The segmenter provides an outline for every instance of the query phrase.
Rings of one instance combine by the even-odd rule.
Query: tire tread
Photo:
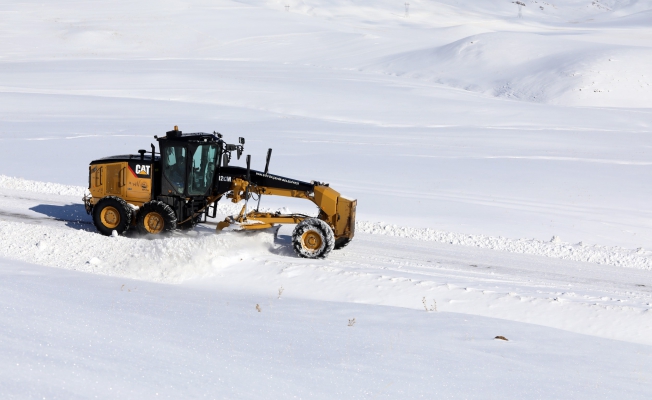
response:
[[[307,218],[297,225],[292,234],[292,243],[295,251],[301,258],[324,258],[328,256],[333,249],[335,244],[335,238],[332,228],[325,222],[317,218]],[[324,244],[322,248],[313,253],[306,251],[301,244],[301,236],[308,230],[314,230],[318,232],[322,238]]]
[[[93,218],[93,222],[98,232],[106,236],[111,236],[113,230],[114,230],[120,235],[124,235],[129,230],[133,214],[132,210],[128,203],[122,198],[115,196],[106,196],[101,199],[98,202],[93,208],[92,214]],[[111,205],[120,211],[121,223],[114,229],[110,229],[101,223],[101,212],[103,208],[110,205]]]
[[[164,224],[163,231],[158,234],[165,234],[177,229],[177,218],[173,209],[167,204],[158,200],[152,200],[142,205],[138,213],[137,227],[139,232],[144,235],[152,235],[144,228],[144,216],[153,211],[158,213],[164,218]]]

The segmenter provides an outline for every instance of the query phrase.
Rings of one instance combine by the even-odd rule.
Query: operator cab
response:
[[[238,150],[238,157],[242,152],[242,146],[232,145],[225,145],[220,134],[216,133],[211,134],[201,133],[184,134],[175,126],[174,130],[167,132],[165,137],[155,137],[159,141],[161,160],[161,183],[160,194],[164,196],[186,197],[207,196],[211,194],[216,171],[221,165],[222,157],[227,164],[230,157],[230,150]],[[233,146],[237,147],[233,149],[227,148]]]

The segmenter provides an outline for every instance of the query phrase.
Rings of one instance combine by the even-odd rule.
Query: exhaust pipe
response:
[[[247,181],[250,182],[250,171],[251,155],[247,155],[246,160],[247,169],[246,176]]]
[[[267,153],[265,169],[264,168],[264,173],[267,174],[272,152],[272,150],[273,149],[269,148]]]

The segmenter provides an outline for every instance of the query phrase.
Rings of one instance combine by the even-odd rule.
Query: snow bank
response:
[[[523,254],[529,254],[592,263],[639,269],[652,270],[652,259],[649,252],[639,249],[634,250],[617,247],[602,246],[596,245],[588,246],[581,243],[576,244],[564,243],[556,236],[549,242],[533,239],[515,239],[439,231],[428,228],[417,228],[405,227],[375,222],[357,221],[355,230],[370,234],[411,238],[416,240],[433,241],[455,245],[469,246]]]
[[[77,196],[81,198],[84,195],[86,188],[79,186],[73,186],[54,183],[36,181],[2,175],[0,175],[0,189],[8,189],[59,195],[72,196]]]

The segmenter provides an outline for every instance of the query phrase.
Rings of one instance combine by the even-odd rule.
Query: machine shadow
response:
[[[291,235],[280,234],[276,231],[274,239],[274,243],[275,247],[271,249],[271,253],[278,255],[296,258],[298,257],[292,246],[292,239]]]
[[[52,205],[50,204],[41,204],[30,208],[30,210],[46,216],[58,221],[65,222],[66,226],[74,229],[88,231],[95,231],[91,216],[87,214],[83,204]]]

